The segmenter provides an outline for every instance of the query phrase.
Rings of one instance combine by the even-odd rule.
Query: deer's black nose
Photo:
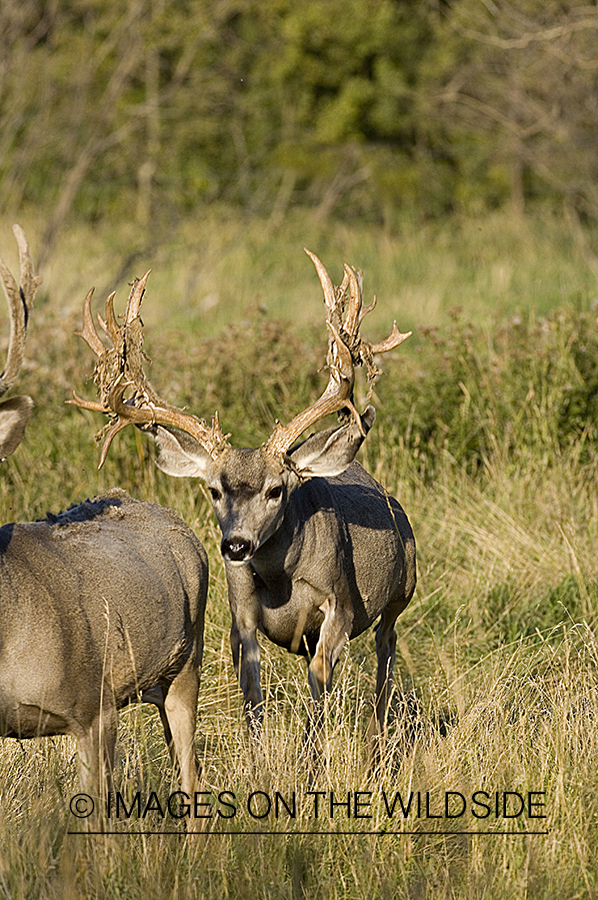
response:
[[[253,551],[252,544],[248,539],[233,537],[228,539],[224,539],[221,544],[221,550],[223,557],[227,560],[234,562],[240,562],[245,561],[251,557]]]

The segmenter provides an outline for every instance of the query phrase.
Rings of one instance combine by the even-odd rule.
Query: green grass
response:
[[[97,472],[99,417],[63,404],[73,388],[92,398],[91,352],[75,337],[82,296],[93,281],[108,292],[111,272],[140,237],[126,229],[70,232],[46,275],[42,299],[34,311],[20,388],[35,397],[36,407],[23,444],[4,465],[0,493],[4,520],[31,519],[118,484],[139,499],[152,499],[177,510],[207,546],[211,570],[197,742],[207,790],[233,791],[244,804],[253,791],[299,798],[298,819],[254,820],[244,806],[230,823],[218,817],[211,835],[135,835],[141,823],[122,821],[116,836],[74,836],[79,826],[67,806],[77,787],[74,743],[68,738],[0,744],[0,897],[15,898],[326,898],[590,898],[597,895],[598,847],[598,663],[597,622],[598,456],[595,451],[594,361],[598,340],[591,274],[556,221],[507,227],[506,219],[416,230],[395,236],[336,227],[327,236],[292,221],[281,235],[269,235],[265,224],[209,219],[183,223],[172,238],[128,275],[155,267],[147,299],[147,346],[154,360],[150,376],[161,394],[206,416],[218,407],[236,445],[262,441],[277,414],[284,420],[317,394],[325,340],[311,325],[321,313],[320,290],[302,244],[318,252],[338,281],[342,259],[364,268],[367,288],[378,293],[380,334],[400,308],[399,324],[420,331],[388,361],[375,393],[379,416],[361,454],[364,464],[400,499],[410,517],[419,547],[419,581],[416,596],[398,621],[397,676],[411,704],[407,722],[395,698],[385,763],[377,781],[369,780],[364,739],[376,671],[372,632],[353,641],[340,659],[326,717],[328,761],[316,788],[339,799],[350,791],[371,791],[371,819],[347,818],[341,809],[314,822],[305,771],[298,758],[309,696],[304,664],[262,640],[266,720],[259,754],[248,745],[228,644],[229,615],[218,533],[204,489],[195,481],[170,479],[155,468],[148,438],[134,432],[118,436],[103,470]],[[462,819],[388,818],[381,793],[430,792],[433,813],[448,792],[543,792],[546,819],[476,819],[469,810]],[[133,707],[120,716],[118,788],[130,797],[138,790],[165,797],[175,786],[157,715],[147,707]],[[226,300],[199,317],[200,300],[213,290]],[[456,834],[473,831],[547,831],[534,836]],[[158,299],[174,297],[174,310],[161,327]],[[2,254],[14,268],[10,230],[3,227]],[[258,291],[269,312],[243,313]],[[276,828],[292,832],[287,836],[239,834]],[[272,321],[298,313],[296,326]],[[465,307],[461,318],[447,313],[455,304]],[[145,823],[160,828],[160,818],[150,814]],[[351,834],[300,834],[320,829]],[[439,332],[422,333],[420,325],[439,326]],[[203,275],[189,290],[191,271]]]

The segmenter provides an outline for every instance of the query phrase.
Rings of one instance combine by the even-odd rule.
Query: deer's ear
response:
[[[33,400],[27,396],[17,396],[0,403],[0,458],[4,459],[15,451],[22,439],[33,408]]]
[[[311,436],[291,453],[293,462],[303,477],[330,477],[341,474],[352,462],[364,439],[374,422],[375,418],[375,409],[369,405],[361,416],[361,421],[364,433],[361,433],[355,421],[351,421],[349,424],[329,429]]]
[[[169,475],[179,477],[200,477],[205,481],[211,469],[212,459],[202,445],[186,432],[179,430],[175,431],[162,426],[156,426],[150,430],[160,450],[156,463],[160,469]]]

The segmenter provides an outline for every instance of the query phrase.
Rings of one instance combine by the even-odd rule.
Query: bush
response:
[[[434,476],[438,459],[447,454],[473,476],[498,458],[512,466],[532,458],[546,466],[566,451],[576,451],[581,461],[590,457],[598,432],[598,320],[595,313],[581,312],[570,307],[555,310],[544,318],[532,313],[526,321],[517,316],[498,324],[489,332],[464,321],[459,310],[454,310],[450,327],[442,335],[437,328],[421,329],[419,346],[411,354],[403,353],[388,361],[378,388],[387,440],[403,445],[423,476]]]

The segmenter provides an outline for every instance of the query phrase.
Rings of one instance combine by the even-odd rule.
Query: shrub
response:
[[[436,328],[422,329],[414,352],[398,354],[384,365],[386,372],[378,387],[387,440],[402,444],[424,477],[434,475],[438,459],[447,454],[473,475],[498,458],[511,465],[532,459],[547,466],[565,451],[575,451],[581,460],[590,458],[598,430],[598,320],[595,314],[567,307],[555,310],[544,318],[532,313],[526,321],[516,316],[498,324],[489,332],[464,321],[458,309],[454,311],[450,327],[443,334]]]

